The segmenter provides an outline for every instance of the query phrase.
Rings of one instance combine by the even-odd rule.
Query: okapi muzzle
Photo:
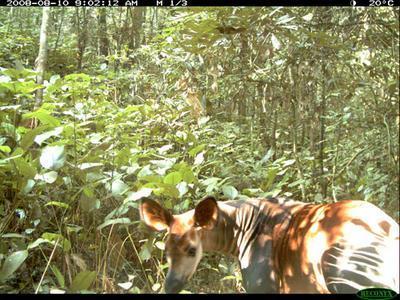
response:
[[[165,250],[169,268],[164,287],[166,293],[177,293],[182,290],[185,284],[194,274],[204,252],[215,251],[236,257],[239,261],[244,287],[248,293],[355,293],[362,289],[373,287],[390,288],[399,294],[399,225],[379,208],[365,201],[345,200],[329,204],[310,204],[283,198],[258,199],[218,202],[213,197],[209,196],[199,202],[195,209],[179,215],[173,215],[153,200],[143,199],[140,206],[141,219],[152,229],[158,231],[167,231]]]

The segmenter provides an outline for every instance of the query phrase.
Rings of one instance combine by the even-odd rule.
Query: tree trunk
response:
[[[98,35],[99,55],[104,56],[108,56],[109,46],[109,41],[107,35],[107,13],[106,9],[102,8],[99,8],[98,15]]]
[[[44,77],[44,73],[46,69],[46,65],[48,54],[47,33],[49,21],[50,11],[50,7],[43,8],[41,28],[40,33],[39,52],[35,63],[36,65],[36,73],[37,71],[36,82],[38,84],[43,84]],[[35,110],[41,105],[43,98],[43,89],[36,90],[35,105]]]
[[[77,59],[77,66],[78,70],[81,70],[83,65],[83,59],[88,39],[88,24],[89,16],[90,12],[85,8],[78,8],[77,6],[75,13],[76,22],[77,44],[78,48]],[[82,15],[79,14],[79,11],[82,11]]]
[[[130,49],[134,49],[138,48],[141,44],[141,36],[143,25],[145,8],[143,7],[137,7],[135,8],[131,8],[131,17],[132,21],[130,31],[130,39],[129,43]]]
[[[6,33],[8,34],[10,30],[10,25],[13,24],[14,20],[14,15],[15,11],[14,7],[11,7],[9,11],[8,18]]]
[[[324,198],[325,197],[326,197],[327,190],[326,181],[324,177],[324,150],[325,128],[325,124],[326,96],[326,84],[325,80],[326,76],[326,68],[324,63],[322,66],[322,80],[321,99],[319,119],[320,121],[320,133],[319,150],[320,172],[319,177],[320,175],[321,192]]]
[[[61,35],[61,32],[63,24],[64,17],[65,11],[65,7],[61,8],[61,14],[58,28],[57,32],[57,36],[55,44],[53,49],[52,50],[53,53],[57,50]]]
[[[246,82],[247,82],[247,78],[244,73],[243,75],[244,70],[247,70],[247,65],[246,67],[248,55],[248,42],[247,37],[244,33],[241,38],[241,45],[240,58],[242,67],[240,69],[241,73],[242,81],[239,87],[238,111],[238,113],[239,117],[246,117],[246,110],[247,106],[246,91],[247,87]]]

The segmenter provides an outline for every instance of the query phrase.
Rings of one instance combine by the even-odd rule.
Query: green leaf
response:
[[[153,192],[155,195],[160,196],[168,196],[172,198],[178,198],[179,196],[179,192],[177,188],[173,185],[164,183],[157,183],[158,189],[154,189]]]
[[[292,160],[288,160],[284,161],[283,166],[284,167],[290,166],[291,165],[295,163],[295,159],[290,159]]]
[[[30,179],[32,179],[35,177],[36,173],[36,169],[33,167],[27,162],[26,162],[24,158],[20,157],[15,159],[15,164],[19,172],[24,176]]]
[[[277,20],[276,25],[283,24],[287,23],[296,18],[294,17],[290,17],[289,15],[285,15],[281,17]]]
[[[204,160],[204,153],[203,152],[199,153],[195,158],[194,163],[195,167],[196,165],[200,165]]]
[[[263,192],[263,190],[259,188],[253,189],[247,188],[249,189],[243,189],[241,193],[243,195],[250,196],[248,197],[253,197],[258,195]]]
[[[42,153],[40,157],[40,162],[43,167],[47,169],[51,169],[56,170],[60,168],[64,165],[66,157],[65,152],[64,146],[63,145],[61,146],[48,146],[42,150]]]
[[[47,203],[46,202],[45,206],[55,206],[68,209],[69,207],[69,205],[67,203],[55,201],[51,201]]]
[[[118,282],[118,286],[119,286],[125,290],[128,290],[132,287],[133,283],[128,281],[129,282],[119,283]]]
[[[131,222],[129,218],[119,218],[115,219],[111,219],[106,221],[97,227],[98,230],[100,230],[105,227],[110,225],[117,224],[130,224]]]
[[[212,191],[216,189],[220,180],[220,178],[215,177],[211,177],[202,181],[202,185],[206,186],[206,193],[212,193]]]
[[[155,246],[159,249],[164,251],[165,249],[165,243],[161,241],[159,241],[155,243]]]
[[[35,179],[39,179],[44,181],[50,184],[54,183],[57,180],[58,174],[56,171],[52,171],[42,174],[37,174],[35,177]]]
[[[187,193],[188,191],[188,184],[184,181],[181,182],[176,186],[179,192],[179,197],[181,197]]]
[[[163,155],[173,148],[173,145],[172,145],[168,144],[170,145],[165,145],[161,147],[158,149],[158,153],[161,155]]]
[[[52,75],[50,78],[49,82],[50,84],[54,84],[59,78],[60,80],[60,75],[56,74],[57,75]]]
[[[229,198],[230,199],[235,199],[238,195],[239,194],[235,187],[228,185],[224,185],[222,189],[225,196]]]
[[[69,240],[64,237],[60,234],[56,233],[52,233],[46,232],[42,234],[42,238],[43,238],[48,241],[54,245],[55,245],[56,241],[59,240],[58,245],[64,249],[64,251],[68,251],[67,252],[71,249],[71,244]]]
[[[5,153],[10,153],[11,152],[11,148],[8,146],[0,146],[0,151],[4,152]]]
[[[261,163],[265,163],[266,162],[271,158],[274,153],[273,149],[271,149],[273,148],[269,149],[265,156],[262,158]]]
[[[172,172],[165,176],[163,182],[167,184],[175,185],[182,181],[182,176],[180,172]]]
[[[94,271],[82,271],[76,275],[71,284],[70,289],[71,292],[75,292],[83,290],[87,290],[92,284],[96,278],[96,272]]]
[[[60,234],[46,232],[42,234],[42,237],[37,239],[33,242],[28,245],[27,250],[35,248],[41,244],[44,243],[48,243],[52,245],[55,245],[57,240],[58,240],[58,244],[57,245],[67,252],[71,249],[71,244],[69,240],[65,238]]]
[[[188,152],[191,157],[194,157],[205,148],[206,144],[203,144],[199,145],[193,148]]]
[[[314,14],[310,13],[306,15],[301,18],[304,19],[306,21],[311,21],[313,17],[313,15]]]
[[[28,251],[26,250],[23,250],[12,253],[10,256],[9,255],[6,259],[3,264],[0,274],[0,282],[3,282],[9,278],[22,264],[28,256]]]
[[[190,168],[183,168],[185,169],[181,169],[180,172],[182,176],[182,180],[189,184],[194,182],[196,179],[196,178],[193,172]]]
[[[314,202],[319,203],[321,203],[324,199],[322,194],[318,193],[319,194],[316,194],[314,198]]]
[[[139,256],[142,261],[145,261],[151,258],[152,242],[153,241],[149,240],[141,247],[140,253],[139,251]]]
[[[236,278],[236,277],[232,275],[229,275],[224,277],[220,280],[222,281],[229,280],[235,280]]]
[[[21,193],[26,195],[27,194],[32,190],[35,184],[35,181],[31,179],[28,179],[25,186],[24,187],[21,191]]]
[[[7,233],[2,235],[1,234],[1,238],[27,238],[27,237],[21,234],[13,233]]]
[[[144,166],[138,173],[137,176],[140,177],[148,176],[153,174],[153,173],[150,168],[150,165],[148,165]]]
[[[279,50],[281,48],[281,44],[274,34],[272,34],[271,37],[271,41],[274,49]]]
[[[275,179],[279,170],[278,168],[270,168],[267,173],[266,179],[266,183],[264,187],[264,190],[267,190],[271,185]]]
[[[59,285],[61,288],[65,288],[65,281],[64,277],[58,268],[54,265],[50,265],[50,267],[57,280]]]
[[[91,212],[92,210],[99,209],[101,204],[99,200],[96,198],[92,196],[88,196],[88,191],[91,189],[84,189],[84,193],[82,193],[80,198],[79,201],[79,205],[82,210],[86,212]]]
[[[90,186],[85,186],[83,189],[83,194],[88,197],[93,198],[95,196],[94,191]]]
[[[12,81],[11,77],[6,75],[0,75],[0,83],[7,83]],[[7,110],[8,107],[13,107],[11,106],[1,106],[0,109],[0,111],[3,110],[4,107],[4,110]],[[18,105],[13,105],[16,106]],[[18,106],[20,106],[19,104]]]
[[[297,180],[293,182],[288,185],[289,188],[292,188],[304,183],[306,181],[301,179],[300,179],[298,180]]]
[[[157,291],[161,288],[161,284],[160,283],[156,283],[152,286],[152,290],[155,292]]]
[[[82,170],[83,170],[96,167],[103,166],[103,163],[83,163],[79,165],[78,164],[78,168]]]
[[[175,164],[176,160],[177,159],[167,159],[165,160],[151,160],[150,162],[158,167],[155,171],[156,173],[160,175],[164,175],[166,172],[168,170]]]
[[[119,179],[116,180],[115,179],[112,183],[111,189],[112,195],[116,196],[120,196],[126,192],[129,188],[130,187],[121,180]]]
[[[44,125],[28,131],[22,138],[20,142],[20,146],[25,150],[27,150],[33,143],[36,136],[42,132],[52,127],[48,125]]]
[[[63,131],[64,127],[60,126],[62,127],[58,127],[53,130],[46,132],[42,134],[37,135],[34,139],[35,142],[39,145],[41,145],[44,141],[53,136],[60,136],[60,135]]]
[[[152,191],[152,189],[150,188],[141,188],[140,190],[136,192],[132,192],[128,194],[128,197],[124,200],[124,204],[125,203],[129,201],[136,201],[144,197],[147,197],[151,195]]]
[[[39,109],[33,112],[27,113],[23,115],[23,119],[35,118],[39,119],[42,124],[46,125],[50,125],[54,127],[55,127],[60,125],[60,121],[52,116],[51,117],[50,112],[42,108]]]
[[[16,130],[14,125],[10,123],[6,122],[1,122],[0,125],[0,129],[2,129],[2,136],[5,132],[7,136],[14,136],[14,134],[15,130]]]

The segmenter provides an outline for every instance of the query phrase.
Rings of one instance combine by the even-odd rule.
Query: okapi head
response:
[[[218,212],[218,207],[215,198],[209,196],[205,198],[192,210],[180,215],[173,215],[167,210],[153,200],[148,199],[142,200],[139,210],[140,210],[141,219],[152,229],[156,231],[167,231],[167,238],[165,246],[165,252],[169,268],[165,284],[165,289],[166,293],[178,293],[194,273],[202,256],[203,250],[201,238],[201,229],[209,230],[213,228],[217,220]]]

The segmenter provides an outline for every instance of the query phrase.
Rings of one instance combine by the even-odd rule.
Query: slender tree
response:
[[[46,66],[48,54],[48,45],[47,40],[48,34],[48,30],[50,11],[50,7],[44,7],[42,15],[42,20],[40,33],[39,52],[35,62],[37,75],[36,78],[36,84],[43,84],[44,77],[44,73],[46,69]],[[41,105],[43,97],[43,89],[37,89],[36,92],[35,104],[35,108],[37,108]]]

